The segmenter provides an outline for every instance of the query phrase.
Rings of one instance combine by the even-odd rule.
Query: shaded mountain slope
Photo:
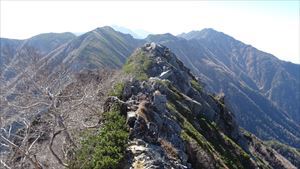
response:
[[[60,46],[75,38],[75,36],[71,33],[46,33],[42,34],[23,40],[18,40],[1,38],[0,41],[1,49],[0,58],[1,86],[5,86],[10,80],[17,79],[23,72],[27,67],[37,63],[41,59],[49,53]]]
[[[300,168],[300,149],[296,149],[287,145],[281,143],[276,141],[269,141],[265,143],[271,147],[287,159],[294,165],[298,168]]]
[[[178,35],[189,40],[196,39],[211,50],[220,60],[236,74],[239,72],[245,73],[255,84],[260,93],[261,93],[276,104],[277,106],[282,108],[296,122],[300,123],[300,108],[298,103],[300,102],[300,92],[298,86],[300,86],[300,65],[295,64],[279,60],[273,55],[260,51],[253,47],[242,43],[229,36],[211,29],[205,29],[201,31],[195,31],[190,33]]]
[[[75,38],[76,36],[71,33],[68,32],[64,33],[48,33],[40,34],[24,40],[8,39],[4,38],[0,38],[1,54],[1,59],[3,59],[0,63],[8,66],[10,61],[14,58],[16,53],[22,51],[22,49],[30,47],[30,48],[34,48],[35,50],[39,52],[40,55],[45,55],[61,45]],[[15,58],[15,60],[22,59],[20,58]]]
[[[67,33],[48,33],[40,34],[24,41],[25,44],[23,45],[27,46],[31,46],[35,48],[39,51],[41,55],[44,55],[50,52],[58,47],[63,44],[66,43],[71,40],[76,38],[77,37],[73,34],[69,32],[65,32]]]
[[[164,35],[152,35],[149,39],[156,39],[161,43],[171,48],[178,57],[181,60],[206,84],[205,88],[214,93],[224,93],[226,102],[231,110],[235,112],[238,123],[261,138],[266,139],[276,139],[296,147],[300,147],[300,128],[297,122],[299,107],[298,103],[299,95],[299,80],[297,70],[300,72],[299,65],[297,65],[281,61],[269,54],[259,51],[252,47],[234,39],[222,33],[217,32],[211,29],[205,29],[202,31],[196,31],[182,35],[178,38],[174,36],[172,37]],[[270,96],[273,91],[279,99],[275,101]],[[290,65],[292,67],[288,70],[286,65]],[[284,108],[283,104],[287,107],[288,104],[290,108]],[[180,37],[188,38],[186,40]],[[292,106],[293,111],[290,111]]]
[[[17,48],[21,45],[22,41],[23,40],[8,39],[4,38],[0,38],[0,47],[1,51],[0,64],[0,68],[1,72],[3,71],[5,67],[4,66],[9,64],[11,60],[18,50],[20,48]]]

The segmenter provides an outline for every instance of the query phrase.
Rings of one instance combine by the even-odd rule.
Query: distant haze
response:
[[[40,33],[53,32],[86,32],[101,26],[110,25],[117,25],[132,30],[138,35],[147,33],[149,31],[156,34],[169,32],[175,35],[194,30],[200,30],[204,28],[213,28],[232,36],[237,39],[274,55],[284,60],[300,64],[299,40],[300,20],[299,15],[300,1],[233,1],[229,2],[215,1],[216,2],[203,1],[199,2],[195,1],[140,1],[77,1],[23,1],[1,1],[1,23],[0,36],[8,38],[25,39]]]

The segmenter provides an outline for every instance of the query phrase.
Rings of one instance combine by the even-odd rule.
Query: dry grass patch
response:
[[[178,158],[178,152],[176,148],[172,145],[173,144],[164,139],[160,139],[159,141],[161,145],[161,146],[164,150],[168,158],[177,160]]]

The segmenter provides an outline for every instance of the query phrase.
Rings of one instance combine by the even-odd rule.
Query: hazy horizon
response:
[[[76,1],[1,1],[1,27],[0,37],[18,39],[25,39],[43,33],[55,32],[56,33],[66,32],[79,33],[85,33],[98,27],[116,25],[124,27],[133,31],[142,30],[155,34],[170,33],[174,35],[195,30],[201,30],[205,28],[211,28],[229,35],[247,44],[249,44],[261,50],[272,54],[282,60],[300,64],[299,38],[300,20],[299,11],[300,1],[242,1],[244,2],[233,1],[162,1]]]

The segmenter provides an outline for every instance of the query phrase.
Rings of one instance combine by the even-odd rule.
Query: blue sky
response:
[[[235,38],[269,53],[273,54],[281,59],[296,63],[300,63],[299,44],[299,5],[300,1],[244,1],[239,1],[41,1],[1,1],[1,27],[0,36],[4,37],[22,39],[30,37],[40,33],[51,32],[85,32],[106,25],[118,25],[126,27],[133,30],[140,29],[155,33],[164,33],[169,32],[175,35],[183,32],[187,32],[193,30],[199,30],[209,27],[233,36]]]

